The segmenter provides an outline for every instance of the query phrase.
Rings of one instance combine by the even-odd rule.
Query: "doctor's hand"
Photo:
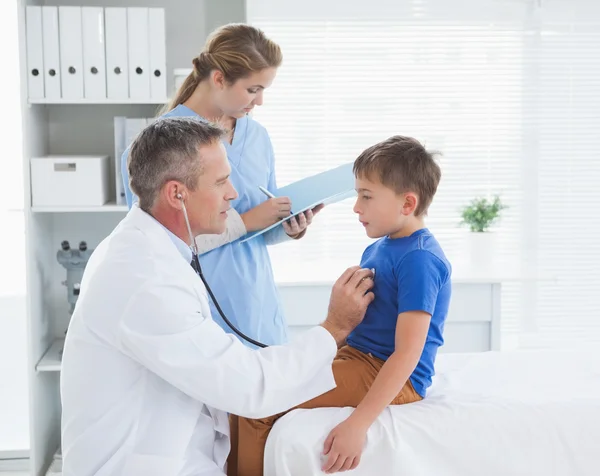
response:
[[[261,230],[273,224],[286,217],[290,216],[291,210],[291,200],[287,197],[279,197],[269,199],[245,213],[241,215],[243,221],[246,228],[247,232],[251,232]]]
[[[311,209],[297,215],[283,222],[284,229],[287,235],[295,239],[301,238],[305,235],[307,227],[311,224],[315,215],[325,207],[321,204]]]
[[[327,319],[322,325],[325,329],[329,331],[339,345],[343,344],[346,338],[363,319],[368,305],[374,300],[374,294],[369,290],[374,286],[373,277],[373,272],[369,269],[362,269],[357,266],[346,270],[336,282],[333,287],[331,295]]]

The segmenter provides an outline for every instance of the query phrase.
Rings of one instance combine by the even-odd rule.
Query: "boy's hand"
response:
[[[334,473],[340,471],[345,471],[355,469],[359,464],[364,445],[366,439],[367,429],[357,423],[351,419],[347,419],[332,430],[326,440],[324,446],[324,455],[329,457],[323,465],[322,470],[327,473]]]

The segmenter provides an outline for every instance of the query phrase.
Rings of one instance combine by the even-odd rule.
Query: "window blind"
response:
[[[536,244],[534,258],[541,275],[554,277],[553,281],[544,281],[530,287],[534,320],[520,331],[520,344],[525,347],[580,347],[596,345],[600,342],[600,242],[597,238],[600,228],[600,165],[597,146],[600,121],[600,5],[590,0],[556,0],[542,2],[536,13],[536,30],[538,34],[530,46],[537,65],[529,69],[530,83],[526,90],[531,110],[528,116],[535,126],[530,129],[535,143],[530,161],[532,170],[536,171],[528,184],[532,201],[523,204],[531,224],[532,242]]]
[[[519,346],[565,345],[586,340],[600,340],[600,328],[589,314],[600,309],[593,296],[600,288],[600,245],[595,245],[589,232],[600,197],[595,188],[600,170],[593,160],[594,130],[598,130],[598,36],[588,2],[483,0],[383,2],[278,2],[274,0],[247,0],[248,19],[281,45],[285,60],[263,106],[256,109],[255,116],[269,131],[274,145],[278,179],[280,186],[355,158],[365,148],[394,134],[410,135],[422,141],[429,149],[441,151],[442,180],[426,221],[455,265],[466,261],[466,229],[459,227],[461,207],[477,196],[490,197],[498,193],[508,207],[496,227],[495,261],[512,267],[527,263],[529,279],[502,285],[503,333]],[[275,275],[281,281],[308,281],[336,277],[344,268],[358,263],[364,247],[370,242],[352,211],[353,199],[326,208],[303,240],[270,248]]]

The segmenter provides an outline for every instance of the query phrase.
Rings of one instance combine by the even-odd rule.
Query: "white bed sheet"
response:
[[[343,474],[366,476],[400,475],[419,476],[600,476],[600,351],[524,351],[507,353],[491,352],[472,354],[439,354],[437,361],[437,375],[426,399],[414,404],[390,407],[384,411],[368,432],[366,445],[359,468]],[[351,413],[351,408],[295,410],[276,423],[268,439],[265,454],[265,476],[307,476],[320,474],[320,454],[324,440],[331,429]]]

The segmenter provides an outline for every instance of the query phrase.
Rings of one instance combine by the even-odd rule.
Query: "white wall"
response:
[[[9,454],[13,456],[28,447],[28,415],[26,323],[25,300],[25,228],[23,206],[23,171],[21,155],[22,146],[21,107],[19,91],[20,81],[19,75],[14,73],[19,71],[19,42],[17,1],[0,2],[0,27],[5,46],[2,57],[3,70],[14,72],[4,76],[2,84],[6,92],[3,102],[2,135],[2,157],[1,161],[3,184],[0,188],[0,220],[2,232],[0,236],[0,390],[0,458]]]

